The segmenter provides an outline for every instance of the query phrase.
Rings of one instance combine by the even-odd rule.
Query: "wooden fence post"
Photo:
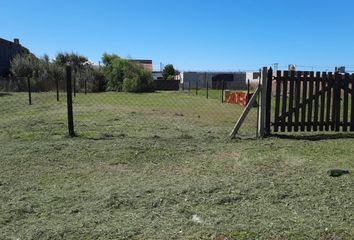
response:
[[[67,106],[68,124],[68,128],[70,138],[75,136],[74,128],[73,113],[72,94],[72,70],[70,66],[67,66],[66,69],[67,90]]]
[[[209,88],[208,81],[206,81],[206,97],[208,100],[209,96]]]
[[[222,80],[222,86],[221,99],[222,104],[224,101],[224,91],[225,85],[224,84],[224,80]]]
[[[196,96],[198,96],[198,80],[196,80]]]
[[[29,105],[32,105],[31,91],[30,78],[31,77],[27,77],[28,90],[28,94],[29,100],[28,98],[29,101]]]
[[[56,82],[56,90],[57,100],[59,103],[59,81],[57,77]]]
[[[258,129],[258,133],[259,137],[264,137],[265,135],[265,131],[266,121],[265,123],[266,118],[266,114],[267,94],[267,77],[268,71],[267,67],[264,67],[262,71],[261,81],[260,88],[260,99],[259,110]]]
[[[208,100],[209,97],[208,92],[209,88],[207,78],[207,74],[205,71],[205,76],[203,77],[205,77],[206,91],[206,97]]]
[[[273,71],[271,67],[267,73],[267,79],[265,84],[266,88],[266,106],[265,125],[265,136],[269,136],[271,132],[271,109],[272,91],[272,87]]]
[[[74,69],[74,80],[73,85],[74,97],[76,97],[76,77],[77,73]]]

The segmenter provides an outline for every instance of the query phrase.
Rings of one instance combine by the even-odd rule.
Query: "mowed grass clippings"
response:
[[[274,137],[263,140],[247,139],[228,140],[228,134],[243,109],[239,106],[224,104],[217,100],[180,93],[161,93],[147,94],[104,93],[83,95],[79,94],[74,100],[75,125],[78,138],[67,137],[65,94],[58,103],[54,93],[34,93],[32,107],[26,104],[26,94],[19,93],[0,96],[0,153],[0,239],[212,239],[224,236],[230,239],[354,239],[354,207],[353,174],[337,178],[328,177],[327,170],[335,168],[354,170],[354,140],[349,137],[334,139],[325,135],[321,138],[286,138]],[[255,133],[255,114],[253,110],[243,129],[243,134],[248,137]]]

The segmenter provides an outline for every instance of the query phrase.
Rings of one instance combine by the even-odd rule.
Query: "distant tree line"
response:
[[[104,54],[102,58],[103,63],[102,67],[95,66],[89,62],[87,58],[79,54],[73,53],[58,53],[56,57],[51,61],[47,55],[39,58],[30,53],[16,55],[11,63],[11,72],[8,85],[8,89],[15,91],[25,91],[27,88],[27,81],[30,81],[32,91],[52,91],[56,89],[57,82],[63,91],[65,87],[65,65],[71,64],[73,71],[73,77],[76,90],[80,92],[84,91],[85,83],[88,92],[120,91],[131,92],[150,92],[154,91],[154,82],[152,77],[152,73],[146,70],[139,64],[121,58],[117,55],[113,54]]]
[[[84,83],[86,80],[88,91],[95,92],[105,91],[105,81],[103,72],[99,69],[94,67],[88,60],[87,58],[78,54],[70,53],[60,53],[51,61],[47,55],[38,58],[32,54],[20,54],[14,57],[11,64],[9,83],[9,89],[16,91],[23,91],[27,89],[27,81],[29,78],[31,85],[31,89],[38,92],[45,91],[51,91],[55,89],[57,82],[62,90],[65,88],[65,67],[68,63],[73,66],[73,73],[75,76],[77,92],[84,90]]]

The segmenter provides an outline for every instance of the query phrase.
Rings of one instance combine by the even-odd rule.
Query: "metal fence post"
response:
[[[69,66],[67,66],[66,69],[67,91],[67,105],[68,123],[68,128],[70,138],[75,136],[74,128],[73,113],[72,94],[72,68]]]

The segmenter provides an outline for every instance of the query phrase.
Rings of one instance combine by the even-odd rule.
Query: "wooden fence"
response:
[[[178,91],[180,86],[180,81],[176,80],[156,80],[155,82],[154,80],[155,87],[154,89],[158,91]]]
[[[322,72],[279,71],[274,74],[271,68],[268,72],[268,79],[266,87],[267,96],[266,107],[265,134],[269,135],[272,131],[277,132],[332,131],[340,132],[354,131],[354,74],[343,74],[328,72]]]

